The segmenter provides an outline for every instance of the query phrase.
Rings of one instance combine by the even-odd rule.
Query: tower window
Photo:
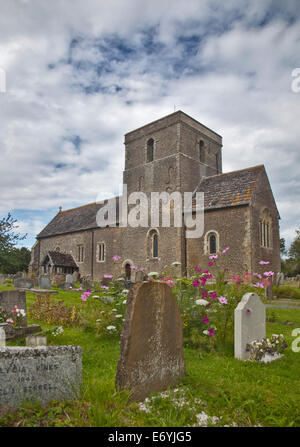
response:
[[[153,256],[153,257],[157,258],[158,256],[158,236],[156,232],[153,236],[152,242],[153,246],[152,248]]]
[[[202,140],[200,140],[199,145],[199,159],[201,163],[204,163],[205,161],[204,144],[204,141]]]
[[[215,234],[211,234],[209,237],[209,253],[211,254],[215,254],[217,250],[216,247],[216,238]]]
[[[266,209],[265,209],[262,214],[262,215],[261,219],[259,223],[260,243],[261,246],[267,248],[271,248],[271,241],[272,221],[271,216],[268,210]]]
[[[218,172],[219,158],[219,154],[217,153],[215,154],[216,158],[216,171]]]
[[[152,138],[148,140],[147,145],[147,162],[152,162],[154,158],[154,141]]]
[[[207,232],[204,238],[204,253],[208,255],[212,255],[216,254],[219,250],[219,236],[218,232],[214,231],[210,231],[208,232]]]
[[[156,229],[153,229],[148,232],[147,237],[146,243],[147,245],[147,258],[151,259],[152,258],[158,258],[159,254],[159,237],[158,233]]]

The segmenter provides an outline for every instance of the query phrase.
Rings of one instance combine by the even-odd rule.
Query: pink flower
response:
[[[246,308],[246,313],[249,315],[251,315],[253,311],[253,309],[252,308],[248,308],[247,310]]]
[[[264,285],[261,283],[258,282],[254,284],[251,284],[251,286],[259,288],[264,288]]]
[[[217,259],[218,257],[218,255],[213,255],[209,256],[209,259]]]
[[[194,286],[192,287],[198,287],[200,285],[200,281],[198,280],[194,280],[192,285]]]
[[[208,334],[209,336],[213,336],[215,333],[215,331],[211,328],[208,329]]]
[[[197,267],[195,267],[194,270],[198,272],[201,272],[201,268]]]
[[[227,252],[230,248],[231,247],[226,247],[222,252],[223,254]]]
[[[269,277],[274,275],[274,272],[270,271],[268,272],[264,272],[264,275],[267,277]]]
[[[209,318],[207,316],[203,316],[202,318],[202,322],[205,324],[208,324],[209,322]]]
[[[112,275],[104,275],[104,278],[112,278]]]
[[[113,257],[113,261],[117,261],[121,259],[122,258],[118,255],[114,255]]]
[[[260,263],[258,264],[263,265],[271,263],[269,261],[265,261],[262,260],[258,262]]]
[[[6,322],[8,323],[12,323],[13,325],[14,321],[11,319],[7,319]]]
[[[104,285],[101,285],[100,288],[107,290],[110,288]]]
[[[139,268],[136,266],[131,266],[130,268],[133,270],[137,270]]]
[[[214,264],[214,262],[210,262],[212,261],[208,262],[209,267],[210,266],[213,266]]]
[[[202,297],[203,299],[207,297],[208,295],[208,291],[206,290],[205,289],[202,293]]]
[[[174,283],[173,285],[173,282],[171,278],[162,278],[162,281],[166,282],[170,287],[173,287]]]
[[[217,292],[210,292],[209,295],[210,298],[213,299],[217,298]]]
[[[226,298],[222,296],[221,295],[218,299],[221,304],[227,304],[228,303]]]

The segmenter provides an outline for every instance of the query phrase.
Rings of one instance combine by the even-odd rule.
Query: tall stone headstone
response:
[[[68,283],[72,284],[73,280],[73,275],[71,274],[67,274],[66,277],[66,283]]]
[[[131,399],[141,401],[152,392],[165,390],[168,386],[172,386],[179,382],[181,378],[185,373],[185,365],[183,351],[182,321],[179,309],[170,287],[165,283],[157,281],[136,283],[130,291],[127,298],[127,311],[122,335],[120,359],[118,365],[116,379],[116,387],[120,389],[127,389],[131,391]]]
[[[17,407],[25,400],[38,400],[42,405],[54,399],[58,401],[75,399],[79,397],[79,390],[82,374],[82,358],[81,347],[77,346],[41,346],[37,347],[5,347],[0,348],[0,405],[7,406]]]
[[[245,294],[235,310],[234,317],[234,344],[235,358],[246,360],[249,358],[249,354],[246,350],[246,345],[255,340],[260,340],[266,337],[266,315],[265,306],[258,295],[254,293]]]
[[[74,271],[72,275],[72,281],[70,282],[75,283],[79,281],[79,273],[78,271]]]

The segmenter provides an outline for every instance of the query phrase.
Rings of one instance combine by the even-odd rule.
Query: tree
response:
[[[12,215],[8,213],[7,217],[1,219],[0,222],[0,272],[7,273],[13,273],[17,271],[20,265],[24,266],[24,262],[28,259],[27,249],[16,249],[15,246],[18,241],[24,240],[27,236],[27,234],[21,236],[13,231],[19,227],[16,224],[17,220],[13,219]]]
[[[289,249],[288,253],[290,262],[292,263],[294,272],[296,274],[300,274],[300,229],[299,229],[297,230],[296,231],[296,236]]]
[[[287,252],[285,244],[285,240],[284,238],[280,238],[280,252],[283,257],[284,254],[285,256]]]

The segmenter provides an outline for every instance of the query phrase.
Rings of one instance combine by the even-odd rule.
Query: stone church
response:
[[[191,265],[207,269],[210,255],[220,254],[217,268],[227,268],[228,275],[266,271],[266,266],[259,266],[259,260],[270,261],[267,270],[280,271],[279,215],[264,165],[260,165],[226,173],[222,173],[222,136],[181,111],[178,111],[125,134],[125,168],[123,174],[123,183],[127,185],[128,192],[141,191],[148,195],[153,191],[180,192],[204,192],[204,232],[200,238],[186,238],[186,227],[126,227],[120,226],[118,218],[114,227],[99,228],[95,218],[102,204],[94,203],[59,212],[37,236],[37,241],[32,250],[30,270],[39,273],[72,273],[75,269],[83,276],[99,281],[106,275],[122,276],[134,281],[137,269],[146,268],[147,272],[161,272],[175,261],[180,262],[181,273],[185,275]],[[221,254],[226,247],[230,247],[226,254]]]

